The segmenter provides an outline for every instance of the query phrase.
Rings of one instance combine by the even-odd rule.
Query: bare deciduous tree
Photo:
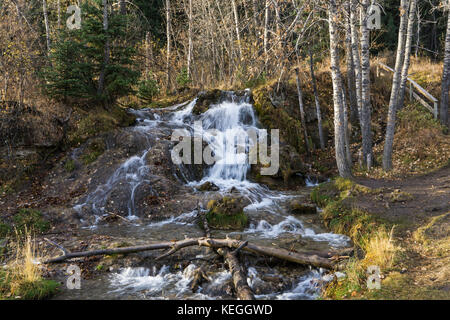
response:
[[[342,98],[342,77],[340,68],[339,49],[339,37],[337,27],[337,18],[338,20],[336,0],[330,0],[328,5],[329,19],[330,49],[333,90],[334,112],[335,150],[336,161],[340,177],[351,177],[351,169],[347,160],[344,121],[344,104]]]
[[[401,81],[401,73],[403,64],[405,49],[405,33],[407,25],[408,9],[408,0],[401,0],[400,11],[401,16],[398,37],[398,42],[395,67],[393,78],[389,107],[385,141],[383,153],[383,169],[387,171],[392,169],[392,159],[393,141],[394,137],[398,97]]]

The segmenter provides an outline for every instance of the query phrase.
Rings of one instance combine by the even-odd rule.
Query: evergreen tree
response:
[[[133,88],[139,77],[139,73],[136,69],[133,61],[136,53],[135,46],[131,43],[126,42],[126,27],[129,19],[127,15],[115,14],[110,14],[108,30],[103,29],[103,9],[100,0],[96,0],[92,2],[85,2],[82,8],[82,19],[81,30],[61,30],[56,41],[53,45],[50,55],[50,63],[41,74],[45,80],[44,89],[53,98],[63,101],[83,101],[90,104],[95,103],[113,104],[118,98],[133,93]],[[99,95],[98,80],[103,69],[104,71],[104,87]],[[109,41],[109,62],[104,66],[105,47]]]

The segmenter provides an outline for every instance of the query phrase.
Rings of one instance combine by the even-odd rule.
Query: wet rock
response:
[[[222,90],[217,89],[209,91],[199,93],[196,104],[194,107],[192,112],[196,115],[199,115],[207,111],[210,107],[212,105],[219,103],[222,94]]]
[[[210,227],[214,229],[231,230],[240,230],[244,228],[248,225],[248,219],[245,213],[244,214],[244,209],[247,204],[243,197],[226,196],[218,200],[210,200],[207,206],[208,211],[206,215],[206,218]]]
[[[219,90],[220,89],[213,89],[215,90],[200,92],[198,95],[196,104],[193,109],[193,114],[198,115],[202,114],[209,110],[211,106],[219,104],[225,101],[236,102],[242,102],[247,101],[251,102],[252,100],[251,92],[244,90],[232,92]],[[243,120],[246,121],[245,117]]]
[[[291,177],[297,173],[305,173],[306,169],[299,155],[293,147],[287,144],[283,144],[285,145],[280,145],[280,165],[279,174],[286,183]]]
[[[213,183],[209,181],[208,181],[197,187],[195,188],[199,191],[217,191],[221,189],[216,185]]]
[[[317,213],[316,206],[314,205],[302,203],[302,202],[296,199],[290,201],[289,206],[291,213],[296,214],[315,214]]]

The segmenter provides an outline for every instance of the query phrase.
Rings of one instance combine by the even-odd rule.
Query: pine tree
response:
[[[102,103],[106,105],[113,104],[118,98],[133,93],[133,87],[137,82],[140,73],[135,70],[133,59],[136,53],[133,44],[125,42],[126,33],[125,28],[128,16],[115,14],[110,16],[108,29],[104,31],[103,22],[103,8],[100,0],[92,2],[85,2],[82,7],[83,18],[80,30],[61,30],[58,39],[54,42],[50,56],[50,64],[42,73],[45,82],[44,89],[53,98],[63,101],[84,102],[89,104]],[[105,54],[105,47],[109,41],[109,55],[108,64],[104,64]],[[104,72],[104,79],[101,92],[99,92],[99,79],[102,72]]]

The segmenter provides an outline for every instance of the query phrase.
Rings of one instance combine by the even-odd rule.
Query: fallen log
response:
[[[247,276],[245,270],[241,266],[237,255],[239,251],[249,244],[247,241],[243,243],[235,251],[231,251],[227,248],[220,248],[217,250],[219,254],[223,256],[227,264],[232,275],[233,283],[235,288],[236,294],[239,300],[255,300],[253,293],[251,289],[247,283]]]
[[[216,239],[204,237],[200,238],[188,238],[178,241],[164,242],[140,246],[106,249],[78,252],[67,252],[61,256],[49,259],[43,262],[45,264],[62,262],[74,258],[86,257],[102,255],[125,254],[147,251],[168,249],[169,251],[155,259],[159,260],[168,256],[184,248],[191,246],[202,246],[216,249],[221,248],[225,248],[236,249],[243,245],[244,241],[231,239]],[[316,267],[320,267],[328,269],[333,269],[335,262],[327,258],[322,257],[316,254],[295,252],[280,248],[260,246],[249,243],[241,250],[248,252],[272,257],[303,265],[310,265]]]

